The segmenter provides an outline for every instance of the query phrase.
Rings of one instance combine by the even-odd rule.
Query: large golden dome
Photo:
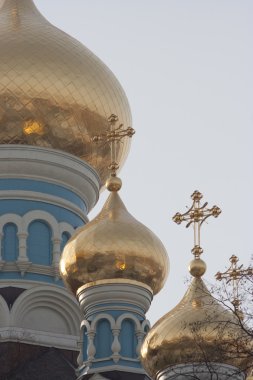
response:
[[[0,144],[25,144],[45,147],[49,147],[71,153],[87,161],[97,170],[103,181],[107,178],[110,152],[109,146],[105,145],[99,146],[91,143],[91,138],[95,135],[103,133],[108,129],[107,119],[112,113],[117,115],[121,123],[128,127],[131,123],[131,115],[127,99],[121,86],[113,74],[98,58],[79,42],[50,24],[37,10],[32,0],[0,0],[0,49],[1,53],[0,68]],[[129,147],[129,139],[118,146],[117,162],[122,164],[127,154]]]
[[[108,282],[117,280],[130,282],[133,281],[141,283],[151,288],[154,294],[160,291],[165,282],[168,272],[168,257],[165,249],[163,245],[156,235],[130,215],[120,198],[117,192],[120,186],[115,180],[108,186],[112,192],[99,215],[92,221],[78,230],[69,241],[65,247],[61,257],[60,268],[61,275],[66,284],[72,291],[75,294],[80,287],[87,284],[94,285],[94,282],[104,280]]]
[[[189,363],[217,363],[228,364],[238,368],[247,368],[247,357],[245,347],[250,339],[243,332],[235,315],[224,307],[213,298],[200,277],[195,277],[188,290],[180,303],[172,310],[157,322],[147,335],[143,344],[141,352],[143,366],[151,377],[155,379],[158,373],[172,366]]]

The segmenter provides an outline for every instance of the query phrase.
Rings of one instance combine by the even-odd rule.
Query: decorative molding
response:
[[[18,260],[17,262],[16,260],[16,265],[18,269],[21,272],[21,276],[24,277],[24,274],[28,271],[29,267],[33,264],[30,261],[26,260],[27,261]]]
[[[93,374],[106,372],[117,371],[131,374],[132,373],[137,374],[141,374],[146,375],[146,373],[144,369],[142,368],[138,368],[130,366],[126,368],[126,366],[118,365],[114,364],[116,365],[101,366],[98,368],[96,368],[92,367],[88,369],[88,374]],[[87,366],[85,365],[81,368],[80,369],[80,380],[84,374],[87,374]]]
[[[101,307],[106,308],[107,311],[115,309],[115,305],[117,305],[117,310],[126,310],[126,304],[128,311],[139,315],[145,320],[145,314],[149,308],[153,297],[152,293],[146,288],[138,284],[116,283],[108,284],[101,284],[93,286],[80,288],[77,295],[80,305],[86,319],[93,314],[101,311]],[[139,310],[136,309],[137,306]]]
[[[34,264],[28,261],[28,262],[19,261],[13,262],[3,262],[2,260],[2,268],[1,270],[5,272],[14,272],[19,271],[21,272],[23,268],[26,269],[24,273],[32,273],[44,275],[48,276],[57,277],[57,279],[60,279],[60,275],[59,270],[57,267],[51,266],[47,266],[36,264]],[[1,265],[1,260],[0,263]]]
[[[149,325],[146,319],[140,321],[136,316],[129,312],[122,314],[116,318],[108,313],[103,313],[97,314],[91,322],[85,319],[81,322],[81,334],[82,338],[86,334],[88,338],[87,351],[85,354],[82,340],[79,345],[80,349],[80,355],[78,359],[78,365],[95,368],[97,363],[108,361],[113,361],[116,365],[121,360],[131,363],[135,363],[135,365],[140,366],[140,349],[146,334],[145,330],[145,326]],[[97,331],[97,324],[103,320],[107,320],[110,324],[112,338],[111,353],[108,352],[108,356],[98,359],[95,357],[97,348],[94,343]],[[130,320],[134,322],[135,329],[134,327],[133,335],[127,338],[134,340],[137,337],[136,351],[137,357],[126,357],[121,354],[121,350],[124,343],[119,340],[122,327],[122,323],[126,320]],[[103,343],[101,342],[97,342],[98,345]],[[87,361],[83,359],[87,357]]]
[[[73,335],[57,334],[35,330],[19,328],[17,327],[0,327],[0,338],[1,342],[20,342],[28,344],[59,348],[61,349],[65,349],[69,350],[78,351],[78,347],[77,343],[80,336]]]
[[[64,289],[51,285],[33,286],[33,287],[23,292],[16,300],[10,311],[4,298],[0,295],[0,341],[20,341],[23,343],[49,346],[78,351],[79,327],[81,318],[78,304],[75,298]],[[55,332],[55,326],[53,325],[59,321],[64,328],[64,332]],[[56,316],[56,322],[48,319],[48,315],[52,315],[53,312]],[[32,313],[32,318],[33,324],[38,325],[38,328],[34,328],[31,324],[30,317]]]
[[[70,154],[52,149],[26,145],[2,145],[0,147],[0,178],[20,178],[40,180],[63,186],[77,194],[86,204],[88,213],[94,207],[99,197],[99,190],[101,186],[99,177],[95,170],[88,164],[84,161]]]
[[[13,271],[20,271],[22,276],[27,272],[53,276],[57,282],[60,278],[59,269],[59,265],[61,250],[62,233],[66,232],[70,234],[70,236],[75,232],[74,228],[67,222],[59,222],[49,213],[42,210],[35,210],[27,212],[23,217],[16,214],[11,214],[11,213],[0,216],[0,247],[2,246],[1,242],[4,235],[3,230],[4,226],[9,223],[14,223],[17,227],[17,231],[19,250],[18,258],[16,262],[10,262],[1,260],[2,256],[0,251],[0,271],[4,271],[8,272]],[[29,224],[36,220],[41,220],[47,223],[50,227],[52,231],[52,241],[53,245],[52,252],[52,266],[46,266],[34,264],[28,260],[27,253],[27,241]]]
[[[69,224],[65,222],[60,222],[59,225],[59,229],[60,235],[61,237],[63,233],[66,232],[70,234],[71,237],[72,235],[75,231],[75,229]],[[88,219],[87,220],[88,222]]]
[[[3,226],[9,223],[14,223],[17,227],[17,234],[25,238],[28,236],[28,228],[30,223],[36,220],[40,220],[44,221],[48,223],[52,230],[52,238],[56,238],[61,239],[61,236],[64,231],[68,232],[72,235],[75,229],[71,225],[66,222],[62,222],[58,223],[58,222],[53,215],[45,211],[41,210],[33,210],[28,212],[24,215],[22,217],[16,214],[11,213],[0,215],[0,235],[4,234],[3,233]],[[66,227],[66,230],[63,229]]]

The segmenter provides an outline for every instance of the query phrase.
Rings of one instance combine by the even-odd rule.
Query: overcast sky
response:
[[[193,232],[173,223],[171,219],[176,211],[186,211],[186,207],[191,205],[190,195],[196,188],[202,192],[211,207],[215,204],[221,207],[222,213],[218,219],[209,220],[202,230],[202,245],[205,251],[202,257],[209,266],[205,278],[214,283],[214,274],[225,269],[232,254],[238,255],[244,264],[248,265],[253,252],[252,234],[253,198],[253,180],[252,176],[253,156],[252,110],[253,88],[253,0],[71,0],[34,0],[37,6],[49,21],[81,41],[109,66],[123,86],[130,102],[133,118],[133,126],[136,130],[129,157],[121,174],[124,184],[121,195],[129,211],[138,219],[154,231],[162,241],[167,249],[171,264],[170,274],[164,290],[155,297],[148,316],[152,323],[169,310],[181,299],[186,289],[187,265],[192,258]],[[104,193],[91,217],[100,210],[105,199]]]

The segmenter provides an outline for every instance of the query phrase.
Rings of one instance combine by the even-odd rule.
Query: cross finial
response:
[[[117,145],[126,137],[131,138],[135,134],[135,130],[131,127],[124,128],[123,124],[119,123],[118,115],[111,114],[108,119],[108,129],[104,134],[93,136],[92,141],[97,143],[102,142],[105,144],[109,144],[111,152],[111,161],[108,167],[110,171],[110,177],[107,181],[106,186],[109,191],[118,191],[121,187],[121,180],[117,176],[117,170],[119,169],[119,165],[117,161]]]
[[[205,220],[211,216],[217,218],[221,212],[220,208],[216,206],[209,208],[207,207],[208,203],[206,202],[201,206],[200,202],[203,196],[200,192],[196,190],[191,196],[193,202],[191,208],[187,212],[182,214],[178,212],[174,215],[173,220],[175,223],[180,224],[187,221],[186,228],[193,224],[194,230],[194,246],[192,252],[197,260],[203,252],[203,250],[200,245],[200,233],[201,227]]]
[[[229,260],[231,264],[229,268],[224,272],[217,272],[215,276],[216,280],[220,281],[225,280],[226,284],[231,283],[232,285],[232,298],[231,302],[234,307],[235,311],[240,312],[240,307],[241,301],[239,295],[239,284],[240,280],[246,277],[253,276],[253,268],[249,267],[247,268],[243,268],[243,265],[238,266],[239,259],[236,255],[232,255]]]

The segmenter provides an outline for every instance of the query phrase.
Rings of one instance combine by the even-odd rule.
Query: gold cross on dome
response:
[[[109,127],[106,132],[100,135],[93,136],[92,141],[97,143],[102,142],[110,145],[111,153],[111,160],[110,164],[108,168],[111,172],[111,176],[116,176],[116,173],[119,168],[119,165],[116,160],[117,154],[117,144],[121,142],[121,140],[127,137],[131,138],[135,133],[135,130],[131,127],[123,128],[123,124],[118,123],[119,119],[115,114],[111,114],[108,120]]]
[[[200,202],[203,196],[199,191],[195,191],[191,196],[193,201],[192,205],[187,212],[182,214],[178,212],[174,215],[173,220],[175,223],[180,224],[183,222],[187,222],[186,227],[187,228],[191,225],[193,225],[194,231],[194,246],[191,252],[194,254],[195,258],[199,258],[203,251],[200,245],[200,233],[201,227],[204,222],[208,218],[212,216],[216,218],[220,215],[221,211],[220,207],[214,206],[211,208],[207,208],[208,203],[206,202],[201,206]]]
[[[243,268],[243,265],[238,266],[239,259],[236,255],[232,255],[229,260],[231,264],[229,268],[224,272],[217,272],[215,276],[216,280],[220,281],[225,280],[226,284],[231,283],[232,285],[232,290],[233,294],[231,303],[232,303],[235,309],[235,310],[239,311],[240,302],[239,293],[239,283],[242,278],[248,277],[252,277],[253,275],[253,268],[249,267],[247,268]]]

